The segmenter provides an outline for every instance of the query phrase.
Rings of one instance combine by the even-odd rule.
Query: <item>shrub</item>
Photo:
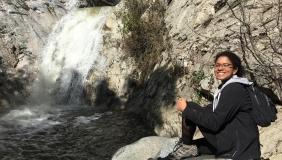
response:
[[[166,29],[164,19],[165,12],[165,8],[163,4],[159,1],[152,2],[148,1],[145,2],[141,0],[125,0],[124,3],[125,10],[120,14],[122,21],[123,25],[121,29],[123,36],[123,48],[126,52],[126,56],[133,57],[139,71],[134,73],[140,73],[137,78],[143,83],[147,79],[149,75],[152,71],[157,63],[160,62],[162,53],[166,48],[168,44],[166,41]],[[147,16],[146,18],[143,16]]]

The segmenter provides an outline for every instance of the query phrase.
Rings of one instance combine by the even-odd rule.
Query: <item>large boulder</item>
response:
[[[282,120],[282,106],[278,106],[278,112],[277,117],[278,117],[276,121],[271,124],[271,126],[267,127],[260,128],[260,140],[262,147],[261,146],[262,157],[265,159],[278,160],[282,158],[282,143],[281,145],[282,136],[281,131],[282,133],[282,124],[281,126]]]
[[[113,155],[112,160],[146,160],[149,158],[157,159],[159,157],[165,157],[175,149],[175,147],[179,139],[178,137],[170,138],[164,137],[152,136],[150,137],[146,137],[139,140],[133,143],[128,145],[121,148]],[[215,158],[215,156],[213,155],[201,155],[197,157],[187,158],[182,160],[208,160],[206,159],[213,160],[225,160],[220,158]]]
[[[146,137],[139,140],[129,145],[125,146],[121,148],[113,155],[112,160],[147,160],[148,158],[152,158],[163,157],[169,154],[173,149],[173,148],[178,140],[178,138],[169,138],[163,137],[153,136],[151,137]]]

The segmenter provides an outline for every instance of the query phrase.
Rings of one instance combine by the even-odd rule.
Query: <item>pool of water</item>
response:
[[[3,160],[73,160],[109,160],[116,150],[125,145],[133,142],[144,136],[153,135],[153,134],[141,121],[136,115],[129,114],[124,111],[105,111],[94,109],[91,107],[75,107],[68,109],[58,109],[50,111],[41,112],[41,111],[24,108],[19,110],[13,110],[6,114],[1,116],[0,127],[0,159]]]

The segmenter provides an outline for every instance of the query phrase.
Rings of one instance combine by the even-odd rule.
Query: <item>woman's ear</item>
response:
[[[239,68],[237,68],[233,70],[233,75],[235,75],[237,73],[238,69]]]

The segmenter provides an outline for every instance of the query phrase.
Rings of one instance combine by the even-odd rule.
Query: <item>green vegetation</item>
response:
[[[200,81],[204,79],[205,77],[204,72],[201,68],[201,70],[195,71],[192,73],[191,84],[195,85],[197,87],[201,86],[200,85]]]
[[[166,31],[164,19],[165,9],[163,5],[160,1],[150,2],[151,1],[145,2],[141,0],[124,0],[125,7],[124,11],[120,15],[122,20],[123,26],[121,27],[121,31],[123,35],[123,48],[126,52],[126,57],[133,57],[138,69],[135,73],[136,73],[135,78],[140,81],[141,85],[148,78],[150,74],[154,69],[155,65],[160,62],[161,58],[161,53],[167,48],[168,44],[166,40]]]
[[[201,86],[200,84],[201,80],[205,79],[207,77],[204,74],[204,73],[203,69],[199,69],[201,70],[195,71],[192,73],[191,82],[190,84],[192,84],[195,91],[195,98],[194,96],[193,101],[195,101],[197,103],[201,104],[201,103],[203,99],[203,97],[200,90],[201,90]]]

